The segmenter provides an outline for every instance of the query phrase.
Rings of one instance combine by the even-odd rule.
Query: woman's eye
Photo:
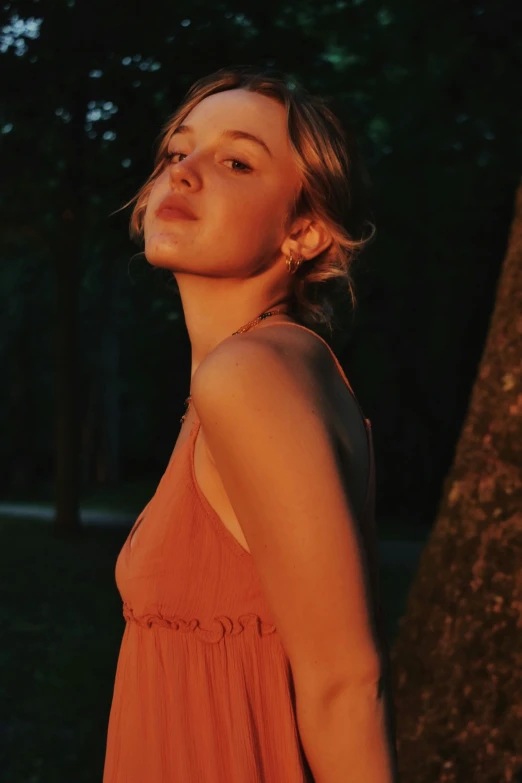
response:
[[[238,159],[228,159],[224,162],[227,164],[232,164],[229,168],[238,173],[245,173],[253,170],[249,165]],[[168,162],[168,164],[178,163],[188,156],[184,153],[173,151],[167,151],[165,154],[165,158]]]
[[[169,163],[177,162],[181,162],[179,160],[174,162],[173,158],[178,155],[186,157],[187,156],[183,153],[172,151],[170,152],[168,151],[165,153],[165,157]]]
[[[230,167],[235,171],[240,172],[246,172],[252,170],[250,166],[241,161],[237,159],[230,159],[225,162],[238,165]]]

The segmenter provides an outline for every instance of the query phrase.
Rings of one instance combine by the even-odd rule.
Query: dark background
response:
[[[194,80],[226,65],[250,64],[276,69],[331,100],[333,108],[355,132],[370,176],[377,237],[356,263],[355,278],[359,309],[338,311],[332,344],[373,428],[377,470],[377,523],[381,535],[398,523],[407,539],[432,524],[466,411],[485,340],[512,216],[514,195],[522,167],[521,36],[516,34],[522,12],[507,0],[424,0],[309,2],[222,2],[22,0],[0,6],[0,137],[1,151],[0,361],[3,397],[0,407],[0,501],[38,504],[55,503],[58,444],[76,444],[77,469],[82,507],[138,512],[153,492],[175,443],[190,381],[190,346],[175,285],[164,271],[151,268],[128,238],[129,209],[116,213],[149,175],[159,130]],[[12,643],[0,650],[3,679],[0,760],[6,782],[101,781],[106,724],[122,623],[114,624],[122,606],[114,586],[113,567],[126,530],[93,530],[80,542],[50,539],[45,526],[10,519],[2,526],[0,615]],[[409,569],[384,564],[382,574],[393,635],[415,561]]]
[[[370,174],[377,238],[358,260],[355,274],[359,306],[353,318],[347,304],[332,342],[374,430],[378,486],[378,516],[431,523],[466,408],[486,333],[511,218],[514,193],[521,166],[520,38],[516,41],[514,4],[506,2],[395,2],[386,8],[372,0],[333,3],[209,2],[88,3],[39,1],[5,3],[2,8],[1,109],[3,251],[0,269],[0,357],[5,398],[0,408],[0,491],[6,499],[53,497],[53,390],[57,289],[69,266],[77,273],[78,321],[78,411],[82,434],[82,483],[84,498],[95,487],[157,480],[173,447],[188,391],[190,348],[178,296],[163,270],[153,270],[128,238],[129,209],[110,216],[135,193],[150,171],[159,129],[195,79],[228,64],[251,64],[280,69],[331,100],[336,111],[354,128]],[[74,237],[64,237],[67,209],[75,214]]]

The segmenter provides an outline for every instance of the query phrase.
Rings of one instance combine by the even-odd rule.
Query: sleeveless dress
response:
[[[291,669],[266,601],[251,554],[228,531],[199,488],[194,471],[194,448],[200,423],[197,417],[187,439],[175,450],[153,496],[138,517],[116,560],[115,582],[123,601],[123,614],[126,622],[118,658],[108,727],[103,783],[314,783],[300,740],[295,715],[295,695]],[[370,421],[365,419],[369,444],[370,468],[365,507],[359,520],[373,583],[377,575],[374,511],[375,469]],[[328,347],[350,392],[355,396],[336,357],[324,339],[308,328],[291,322],[315,335]],[[131,547],[131,538],[140,526],[139,534]],[[376,614],[381,610],[377,599]]]

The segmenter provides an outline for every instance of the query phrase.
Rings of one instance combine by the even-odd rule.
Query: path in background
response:
[[[414,569],[417,564],[425,542],[417,540],[390,540],[383,538],[378,539],[379,556],[383,565],[390,566],[402,566]],[[136,514],[99,510],[80,509],[80,518],[83,525],[88,526],[120,527],[129,529],[136,520]],[[51,521],[54,515],[54,507],[50,505],[10,503],[0,503],[0,517],[18,518]]]

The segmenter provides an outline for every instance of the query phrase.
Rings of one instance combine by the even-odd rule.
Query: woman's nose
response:
[[[201,177],[193,161],[188,157],[175,164],[170,164],[170,180],[171,184],[175,184],[187,187],[193,190],[201,187]]]

